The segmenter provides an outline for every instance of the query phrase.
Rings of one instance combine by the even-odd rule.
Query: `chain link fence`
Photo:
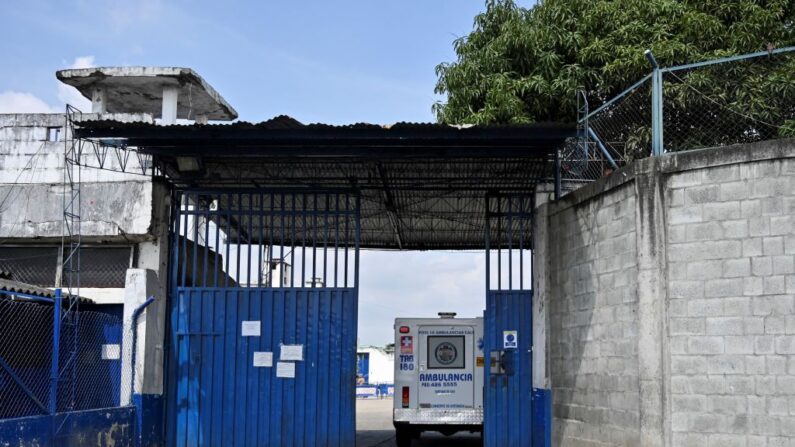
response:
[[[655,153],[680,151],[754,142],[795,136],[795,47],[779,49],[667,68],[658,68],[623,92],[592,111],[586,105],[579,107],[578,130],[579,138],[570,140],[561,152],[560,177],[565,190],[575,189],[580,183],[593,181],[634,160],[649,157]],[[577,104],[582,104],[588,92],[579,92]]]
[[[123,379],[132,377],[132,372],[122,372],[122,353],[133,345],[132,337],[123,335],[122,319],[116,313],[91,310],[70,310],[66,304],[61,311],[58,357],[53,360],[54,330],[56,323],[55,303],[39,302],[12,299],[0,294],[0,415],[0,419],[47,414],[62,412],[114,407],[130,404],[122,401],[122,396],[129,396],[132,381]],[[57,373],[53,366],[54,360],[57,364]]]
[[[648,157],[651,143],[651,80],[648,76],[632,87],[614,101],[604,105],[591,117],[587,121],[588,126],[582,126],[587,141],[596,149],[604,146],[604,156],[611,156],[618,166],[622,166],[636,159]]]
[[[37,415],[46,412],[49,404],[53,330],[53,309],[52,305],[13,301],[0,296],[0,377],[0,418],[6,418]]]
[[[663,71],[663,147],[666,152],[670,152],[754,142],[795,136],[795,52],[787,52],[716,64]]]
[[[11,247],[1,246],[0,251],[0,272],[5,272],[12,280],[42,287],[55,287],[58,270],[58,253],[61,248],[52,246],[48,247],[44,246],[34,247],[29,246],[19,247]],[[81,247],[81,287],[102,288],[123,288],[125,284],[126,270],[131,266],[132,247],[128,246],[92,247]],[[64,252],[64,257],[69,255]]]
[[[591,113],[588,109],[584,92],[579,93],[581,106],[578,128],[579,138],[572,138],[567,141],[561,153],[561,181],[564,190],[573,190],[581,185],[608,175],[616,169],[636,159],[648,156],[651,140],[651,77],[647,76],[618,96],[607,102]]]

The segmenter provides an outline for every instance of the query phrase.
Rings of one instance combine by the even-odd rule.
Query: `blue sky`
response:
[[[348,123],[357,122],[390,123],[401,121],[432,121],[431,105],[439,98],[433,93],[436,80],[434,69],[439,62],[454,60],[452,40],[471,31],[474,16],[484,9],[484,0],[329,0],[232,1],[96,0],[4,1],[0,21],[0,113],[62,111],[64,101],[85,107],[86,102],[72,89],[58,84],[53,72],[68,67],[127,65],[185,66],[195,69],[238,110],[241,120],[260,121],[284,113],[304,122]],[[395,316],[435,316],[437,311],[457,311],[462,316],[480,315],[484,304],[483,256],[478,253],[425,253],[367,252],[362,255],[360,302],[360,341],[364,344],[383,344],[392,340],[392,321]]]
[[[0,20],[0,51],[4,56],[0,72],[0,91],[29,92],[53,107],[61,106],[54,76],[55,70],[73,65],[77,57],[92,57],[95,65],[171,65],[193,67],[237,109],[242,120],[258,121],[280,114],[289,114],[304,122],[348,123],[362,121],[385,123],[400,121],[432,121],[431,106],[434,102],[435,64],[453,59],[452,40],[471,31],[474,16],[485,7],[483,0],[415,0],[385,1],[363,0],[312,1],[304,0],[245,2],[139,0],[17,1],[5,2]]]

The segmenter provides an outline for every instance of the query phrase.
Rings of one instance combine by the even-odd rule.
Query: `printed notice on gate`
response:
[[[121,358],[120,344],[103,344],[101,348],[101,358],[104,360],[117,360]]]
[[[514,330],[504,330],[503,333],[503,349],[516,349],[518,346],[518,331]]]
[[[295,378],[295,363],[289,362],[277,362],[276,371],[276,377],[283,378]]]
[[[303,345],[286,345],[282,344],[280,347],[280,360],[287,361],[303,361]]]
[[[261,321],[242,321],[241,326],[241,335],[245,337],[250,336],[254,336],[256,337],[260,336],[260,331]]]
[[[273,359],[273,352],[254,352],[253,361],[253,367],[272,367]]]

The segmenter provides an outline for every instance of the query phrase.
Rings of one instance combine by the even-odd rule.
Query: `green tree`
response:
[[[541,121],[573,122],[576,118],[576,93],[579,88],[585,91],[592,108],[613,97],[649,72],[650,66],[643,53],[648,48],[652,50],[661,66],[669,66],[795,44],[795,1],[788,0],[543,0],[530,9],[519,7],[511,0],[487,0],[486,10],[475,18],[473,32],[453,42],[458,60],[437,65],[437,93],[446,95],[446,101],[433,105],[439,122],[462,124],[517,124]],[[755,117],[780,123],[783,129],[793,128],[795,89],[795,55],[790,55],[785,64],[742,67],[738,63],[731,74],[725,69],[707,70],[666,91],[666,99],[684,104],[698,90],[707,98],[716,98]],[[689,109],[679,115],[696,114],[706,121],[710,114]]]

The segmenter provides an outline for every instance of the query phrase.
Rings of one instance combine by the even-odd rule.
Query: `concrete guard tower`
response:
[[[238,117],[237,112],[220,94],[192,69],[177,67],[103,67],[60,70],[55,74],[59,80],[78,89],[82,95],[92,101],[92,113],[103,114],[136,114],[145,113],[161,120],[161,125],[175,124],[177,119],[187,119],[202,124],[209,120],[230,121]]]
[[[143,181],[130,179],[130,168],[120,162],[125,156],[117,154],[118,163],[104,161],[106,151],[127,151],[122,148],[100,142],[89,142],[71,138],[75,128],[92,121],[141,122],[151,124],[157,117],[161,126],[176,125],[178,119],[190,120],[202,125],[211,121],[231,121],[238,117],[237,111],[193,69],[176,67],[104,67],[62,70],[55,73],[61,82],[74,87],[85,97],[91,100],[91,113],[72,118],[67,111],[66,124],[67,145],[65,170],[69,171],[65,187],[70,198],[64,208],[65,229],[77,229],[76,234],[65,235],[70,243],[64,258],[77,260],[77,266],[64,266],[64,282],[69,288],[82,283],[71,276],[80,275],[79,257],[73,256],[82,244],[81,238],[94,234],[84,234],[89,225],[81,225],[80,199],[81,191],[79,170],[97,165],[110,180],[128,181],[132,184],[144,183],[145,203],[151,204],[136,217],[146,222],[137,234],[124,233],[126,238],[138,236],[137,259],[126,272],[123,319],[123,339],[131,340],[134,331],[137,338],[136,355],[126,346],[121,353],[122,367],[121,384],[132,383],[132,388],[122,388],[120,399],[121,403],[135,405],[140,415],[139,426],[148,427],[147,431],[139,433],[141,445],[157,445],[162,424],[162,398],[164,390],[164,368],[163,349],[168,311],[166,305],[168,264],[169,216],[168,191],[164,185],[149,178]],[[94,144],[94,150],[75,151],[74,145]],[[99,199],[89,194],[83,194],[86,203],[96,203]],[[140,156],[130,164],[142,164]],[[133,326],[133,314],[141,315]],[[72,129],[73,120],[81,122]],[[110,208],[99,211],[113,213]],[[89,161],[95,155],[97,160]]]

